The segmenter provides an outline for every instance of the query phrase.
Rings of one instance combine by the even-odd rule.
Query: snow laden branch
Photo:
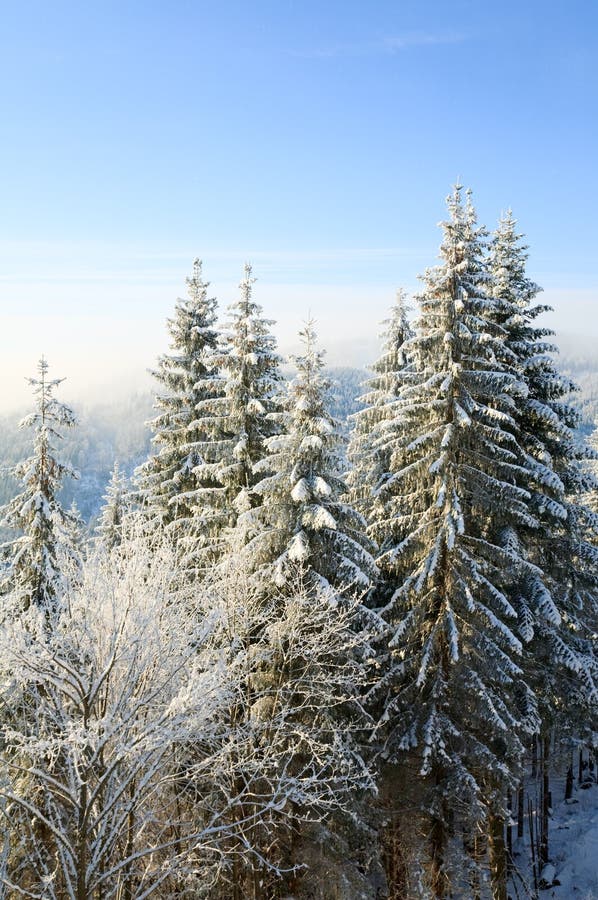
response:
[[[225,884],[234,870],[262,871],[275,878],[302,866],[280,838],[302,822],[316,823],[350,805],[351,792],[372,786],[372,778],[359,753],[355,727],[360,706],[355,686],[358,640],[351,628],[351,610],[334,610],[325,596],[315,611],[300,584],[278,612],[253,601],[240,572],[229,571],[199,597],[176,578],[176,552],[168,542],[147,539],[145,525],[128,520],[123,527],[123,541],[108,554],[100,549],[86,561],[80,585],[67,596],[50,635],[42,612],[32,611],[4,625],[1,636],[3,718],[0,805],[10,850],[2,882],[16,896],[62,898],[176,896],[210,897],[215,884]]]
[[[310,866],[305,835],[322,839],[333,821],[351,822],[357,796],[374,790],[373,774],[362,756],[361,746],[368,719],[360,700],[369,649],[360,628],[359,603],[339,604],[337,593],[331,589],[315,593],[310,579],[304,580],[299,566],[282,589],[265,597],[260,584],[247,579],[240,557],[231,560],[211,587],[209,605],[218,622],[207,643],[212,665],[224,665],[227,675],[229,706],[220,724],[228,747],[227,766],[214,786],[210,770],[205,770],[206,783],[203,789],[231,825],[231,844],[239,851],[251,847],[253,855],[238,856],[227,878],[219,880],[224,897],[247,896],[256,878],[273,889],[282,874],[289,885]],[[231,808],[227,799],[237,793],[239,784],[243,787],[243,805]]]

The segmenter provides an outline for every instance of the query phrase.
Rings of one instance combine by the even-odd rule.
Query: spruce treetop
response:
[[[244,277],[240,284],[240,298],[229,307],[229,328],[224,337],[225,351],[220,359],[225,376],[225,392],[227,403],[227,429],[232,437],[232,458],[225,476],[233,507],[237,513],[245,512],[258,501],[252,491],[257,479],[254,467],[266,454],[265,440],[277,433],[281,407],[281,389],[280,358],[276,351],[276,341],[270,330],[273,322],[263,316],[262,308],[253,300],[253,285],[255,281],[250,264],[245,264]]]
[[[108,551],[120,544],[122,537],[123,521],[130,507],[126,477],[120,468],[118,461],[115,461],[109,482],[103,497],[103,502],[96,530],[97,539],[101,546]]]
[[[381,356],[370,366],[375,374],[365,382],[366,392],[359,398],[364,407],[352,416],[353,426],[347,455],[352,465],[347,477],[352,502],[370,523],[374,518],[375,492],[382,480],[387,476],[394,447],[392,422],[399,413],[400,405],[399,397],[408,362],[405,344],[413,334],[408,321],[406,295],[403,290],[398,290],[390,317],[384,323],[385,329],[382,334],[383,344]]]
[[[193,517],[198,511],[205,520],[210,491],[222,489],[219,473],[219,442],[222,437],[224,414],[222,407],[223,383],[217,370],[219,335],[216,325],[216,300],[207,296],[209,283],[203,280],[201,260],[195,259],[192,274],[186,279],[188,297],[177,301],[174,315],[168,322],[172,352],[161,356],[153,375],[164,390],[155,399],[159,415],[149,423],[154,433],[153,442],[158,450],[136,473],[141,496],[149,512],[177,532],[178,536],[185,537]]]
[[[317,347],[313,321],[309,321],[299,334],[306,350],[294,359],[298,372],[290,385],[282,433],[267,440],[268,455],[256,468],[263,476],[254,489],[261,498],[261,504],[249,518],[254,524],[255,537],[248,543],[247,550],[266,590],[276,586],[281,589],[295,578],[298,570],[313,588],[342,593],[348,591],[362,593],[370,586],[375,570],[363,519],[345,500],[346,487],[342,476],[344,465],[344,439],[336,422],[329,412],[327,395],[330,383],[323,373],[324,355]]]

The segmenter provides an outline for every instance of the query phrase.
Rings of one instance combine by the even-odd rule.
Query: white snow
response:
[[[549,864],[541,871],[547,882],[550,874],[556,883],[539,892],[540,900],[598,900],[598,785],[594,784],[586,789],[574,786],[572,801],[564,801],[564,777],[551,779],[553,807],[549,828]],[[524,840],[514,843],[515,863],[519,873],[510,889],[510,894],[514,897],[521,896],[522,880],[530,886],[530,896],[533,896],[533,877],[529,864],[528,829],[526,820]]]
[[[579,803],[567,804],[563,802],[556,804],[551,824],[550,856],[556,871],[556,878],[561,884],[542,892],[543,897],[565,900],[578,897],[582,900],[598,900],[598,786],[594,785],[588,789],[575,789],[573,798]],[[564,793],[562,785],[558,784],[560,795]]]

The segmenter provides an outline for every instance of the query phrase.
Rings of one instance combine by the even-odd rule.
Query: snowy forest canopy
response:
[[[581,370],[584,393],[559,366],[537,287],[526,274],[527,249],[509,212],[491,235],[478,224],[470,193],[457,187],[448,199],[439,262],[423,273],[421,291],[410,299],[400,290],[385,326],[382,353],[366,372],[327,369],[311,320],[301,330],[302,350],[289,377],[277,352],[271,323],[257,303],[250,265],[223,320],[198,260],[167,324],[171,348],[155,364],[156,397],[136,396],[126,407],[89,410],[80,428],[44,358],[32,380],[33,412],[2,433],[3,476],[0,661],[2,672],[0,807],[4,820],[0,878],[6,897],[87,898],[201,897],[231,900],[532,897],[557,881],[550,851],[551,779],[565,774],[568,800],[574,792],[573,752],[579,788],[594,783],[597,759],[598,489],[592,431],[596,412],[593,373]]]

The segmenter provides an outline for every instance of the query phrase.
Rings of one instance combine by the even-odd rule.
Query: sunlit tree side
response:
[[[76,550],[70,537],[75,522],[73,516],[63,508],[59,499],[59,493],[65,479],[78,477],[72,467],[58,455],[58,445],[62,439],[62,430],[72,428],[76,422],[74,414],[70,408],[55,398],[54,392],[64,379],[49,379],[47,361],[42,357],[38,365],[38,377],[28,379],[33,389],[35,410],[20,422],[20,427],[33,430],[33,454],[15,467],[14,475],[23,488],[2,510],[0,524],[16,533],[15,537],[3,545],[2,550],[6,565],[2,573],[2,594],[15,610],[26,610],[33,606],[50,614],[56,609],[63,588],[66,571],[71,562],[76,566]]]
[[[260,477],[255,467],[266,456],[266,441],[279,431],[283,386],[275,339],[271,332],[272,321],[264,318],[261,307],[252,299],[254,279],[251,267],[247,263],[240,286],[240,298],[229,308],[230,322],[224,336],[225,352],[221,358],[227,405],[227,430],[233,437],[231,456],[225,476],[230,506],[235,516],[246,512],[258,504],[259,498],[253,490]]]

